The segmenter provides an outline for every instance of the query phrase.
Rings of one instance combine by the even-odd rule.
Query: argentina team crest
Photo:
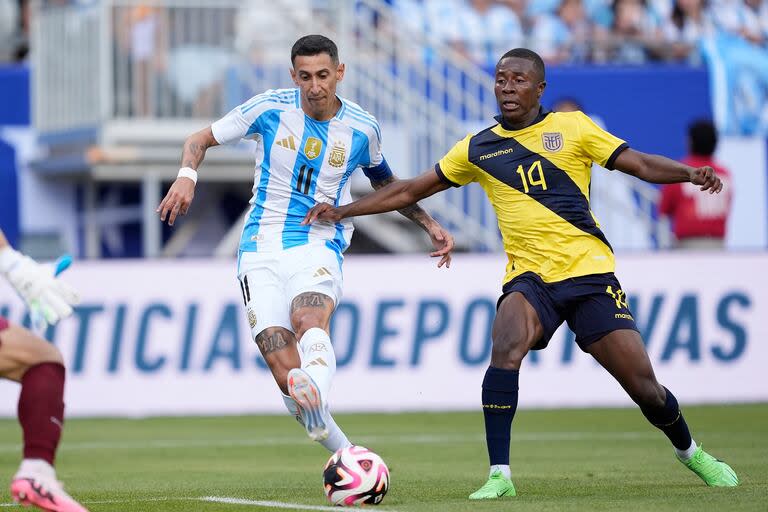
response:
[[[336,141],[331,149],[329,158],[328,163],[333,167],[341,168],[344,164],[346,156],[346,148],[342,142]]]
[[[321,154],[323,144],[321,140],[315,137],[309,137],[306,142],[303,151],[306,157],[311,160],[316,158]]]
[[[254,310],[248,307],[247,312],[247,316],[249,324],[251,328],[255,328],[257,323],[257,319],[256,314]]]
[[[561,150],[563,146],[563,135],[559,132],[546,132],[542,134],[542,141],[544,149],[550,152],[556,152]]]

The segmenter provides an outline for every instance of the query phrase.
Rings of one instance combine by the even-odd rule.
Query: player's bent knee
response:
[[[0,377],[18,381],[29,368],[42,363],[54,363],[63,364],[63,357],[57,347],[23,327],[12,325],[0,333]]]
[[[311,328],[316,328],[327,329],[327,322],[324,315],[313,313],[296,314],[292,320],[295,327],[296,336],[297,340],[300,340],[304,333]]]
[[[509,369],[519,369],[522,361],[528,351],[528,345],[524,337],[512,336],[503,336],[499,337],[493,337],[492,344],[491,362],[494,367]]]

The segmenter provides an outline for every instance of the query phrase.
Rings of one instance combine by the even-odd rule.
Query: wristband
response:
[[[198,175],[197,171],[189,167],[182,167],[178,173],[177,178],[183,177],[187,178],[191,180],[196,184],[197,183]]]

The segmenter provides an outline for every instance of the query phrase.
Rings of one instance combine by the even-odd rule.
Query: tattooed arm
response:
[[[178,177],[158,207],[156,211],[160,213],[160,219],[163,223],[168,215],[168,225],[173,225],[177,216],[186,214],[193,199],[194,195],[195,181],[186,177]],[[186,139],[182,154],[182,166],[197,170],[202,161],[208,148],[219,145],[213,134],[210,126],[193,134]]]
[[[217,146],[219,144],[214,137],[210,126],[193,134],[186,139],[183,149],[182,156],[182,167],[189,167],[196,170],[202,162],[209,147]]]
[[[454,241],[452,235],[446,230],[424,210],[416,203],[414,203],[396,211],[427,232],[436,250],[430,254],[434,257],[438,256],[442,257],[437,267],[441,267],[444,264],[450,268],[451,257],[450,253],[454,245]],[[391,175],[380,180],[375,180],[371,179],[371,184],[374,190],[378,190],[393,182],[398,181],[397,176]]]
[[[437,223],[431,216],[416,203],[397,210],[399,213],[410,220],[429,234],[429,227]],[[390,175],[390,176],[381,180],[371,180],[371,185],[375,191],[389,184],[398,180],[394,175]]]

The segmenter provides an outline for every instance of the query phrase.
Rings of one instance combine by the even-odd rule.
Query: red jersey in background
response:
[[[693,167],[711,166],[723,182],[723,190],[718,194],[711,194],[707,191],[700,191],[700,187],[691,183],[680,183],[664,185],[661,191],[661,200],[659,206],[659,213],[670,217],[672,222],[674,234],[678,240],[689,238],[700,237],[725,239],[727,218],[731,208],[732,192],[732,183],[730,179],[730,173],[724,168],[716,164],[711,158],[700,156],[688,156],[682,162]]]

